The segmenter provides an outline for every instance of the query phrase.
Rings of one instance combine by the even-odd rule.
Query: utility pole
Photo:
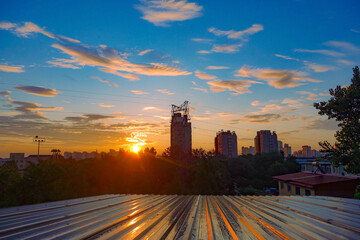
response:
[[[44,143],[45,141],[45,137],[42,137],[36,136],[33,138],[33,142],[37,142],[38,144],[38,162],[40,159],[39,158],[40,144],[40,143]]]

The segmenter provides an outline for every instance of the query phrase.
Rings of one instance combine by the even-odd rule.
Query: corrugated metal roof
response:
[[[168,195],[104,195],[94,197],[9,208],[0,210],[0,239],[117,239],[360,239],[360,201],[356,200],[327,197],[304,197],[296,196],[290,197],[260,196],[190,196]]]

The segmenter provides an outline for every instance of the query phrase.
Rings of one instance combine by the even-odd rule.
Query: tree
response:
[[[353,77],[349,86],[342,87],[338,86],[334,89],[329,90],[331,97],[327,102],[314,103],[314,107],[319,110],[319,115],[327,115],[329,120],[332,118],[339,122],[340,131],[339,129],[335,135],[336,141],[335,146],[331,145],[328,141],[319,142],[319,144],[331,159],[334,165],[337,166],[341,164],[345,166],[348,173],[360,173],[360,75],[358,66],[353,67]]]

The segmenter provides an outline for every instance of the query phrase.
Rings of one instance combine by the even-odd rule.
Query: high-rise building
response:
[[[246,155],[250,154],[251,155],[255,155],[255,147],[251,146],[247,147],[242,147],[242,155]]]
[[[307,158],[311,157],[312,156],[311,153],[311,147],[307,145],[303,145],[305,146],[302,146],[302,157]]]
[[[190,155],[192,148],[192,140],[191,125],[189,112],[188,101],[186,101],[180,106],[172,105],[171,132],[171,149],[172,155],[177,155],[173,157],[180,157],[186,155]]]
[[[288,144],[284,144],[284,156],[286,157],[291,156],[292,153],[291,148]]]
[[[278,143],[278,152],[284,151],[283,145],[282,141],[277,141]]]
[[[220,130],[217,134],[215,138],[215,153],[223,155],[227,157],[236,157],[238,156],[237,145],[237,136],[235,132],[231,132],[230,130],[226,131]]]
[[[257,132],[257,135],[254,140],[255,142],[255,149],[256,153],[265,153],[274,152],[278,151],[278,144],[276,132],[272,132],[272,134],[270,130],[261,130]]]

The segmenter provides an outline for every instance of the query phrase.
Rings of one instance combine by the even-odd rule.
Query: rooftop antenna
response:
[[[187,119],[190,120],[191,120],[189,112],[189,105],[188,107],[189,102],[188,101],[184,101],[184,103],[179,106],[172,104],[172,109],[171,111],[172,115],[173,115],[178,112],[180,112],[181,114],[181,112],[185,115],[187,115]]]

